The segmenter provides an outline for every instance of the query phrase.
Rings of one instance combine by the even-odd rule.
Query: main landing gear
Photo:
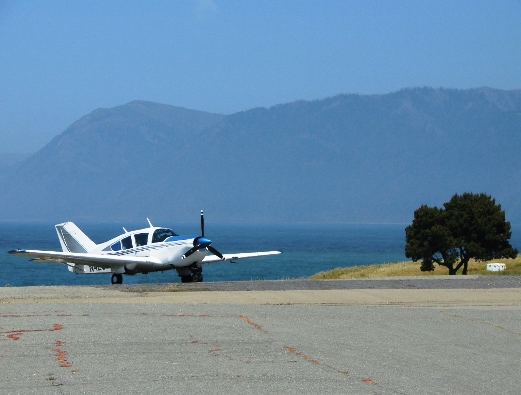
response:
[[[181,282],[183,283],[198,282],[202,282],[203,280],[202,268],[201,266],[194,263],[188,267],[184,268],[178,268],[177,271],[179,275],[181,278]]]
[[[181,278],[181,283],[202,282],[203,280],[202,267],[195,263],[190,266],[176,269],[178,274]],[[111,279],[111,284],[123,284],[123,274],[113,273]]]

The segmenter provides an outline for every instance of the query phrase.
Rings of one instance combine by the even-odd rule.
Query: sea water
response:
[[[407,260],[404,253],[406,224],[277,224],[267,225],[223,224],[206,224],[205,235],[213,241],[212,245],[222,253],[232,253],[277,250],[282,251],[282,255],[239,260],[235,263],[221,262],[203,265],[204,281],[231,281],[303,278],[319,272],[336,268],[402,261]],[[77,285],[110,284],[110,274],[72,274],[64,264],[46,262],[30,261],[26,258],[7,254],[8,250],[19,249],[62,250],[53,224],[40,222],[0,222],[0,286]],[[129,230],[147,227],[146,223],[76,223],[97,244],[117,236],[123,232],[123,225]],[[176,270],[171,270],[163,273],[138,274],[134,276],[124,276],[124,284],[149,283],[180,282]],[[177,225],[157,224],[172,228],[177,234],[196,235],[200,233],[199,224],[181,224]],[[521,250],[521,226],[513,226],[512,245]]]

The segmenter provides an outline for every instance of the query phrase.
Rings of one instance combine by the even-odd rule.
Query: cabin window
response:
[[[156,243],[161,242],[168,238],[168,237],[175,236],[179,236],[171,230],[169,229],[157,229],[156,231],[155,229],[152,239],[152,243]]]
[[[131,236],[129,236],[121,240],[121,245],[123,250],[132,248],[133,247],[132,242]]]
[[[134,235],[136,247],[147,245],[148,237],[148,233],[142,233],[140,234],[136,234]]]
[[[122,241],[119,241],[115,243],[110,247],[112,251],[118,251],[122,249],[121,242]]]

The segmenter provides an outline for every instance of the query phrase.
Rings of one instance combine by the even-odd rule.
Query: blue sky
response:
[[[113,107],[137,99],[226,114],[261,106],[269,106],[301,99],[314,100],[342,93],[379,94],[415,86],[427,86],[463,89],[484,86],[505,89],[521,89],[521,1],[367,1],[301,0],[241,1],[229,0],[137,1],[11,1],[0,0],[0,153],[26,153],[38,150],[80,117],[100,107]]]

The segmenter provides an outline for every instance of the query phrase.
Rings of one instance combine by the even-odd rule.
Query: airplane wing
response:
[[[8,252],[10,254],[25,256],[37,259],[37,260],[57,262],[62,263],[75,263],[89,265],[104,268],[115,268],[130,264],[161,264],[160,260],[154,257],[147,257],[125,256],[102,254],[75,253],[51,251],[33,250],[13,250]]]
[[[223,259],[221,259],[215,255],[211,255],[207,256],[203,259],[202,263],[207,263],[220,262],[224,260],[227,261],[234,261],[239,259],[264,256],[280,254],[282,253],[279,251],[266,251],[264,252],[238,253],[236,254],[223,254]]]

